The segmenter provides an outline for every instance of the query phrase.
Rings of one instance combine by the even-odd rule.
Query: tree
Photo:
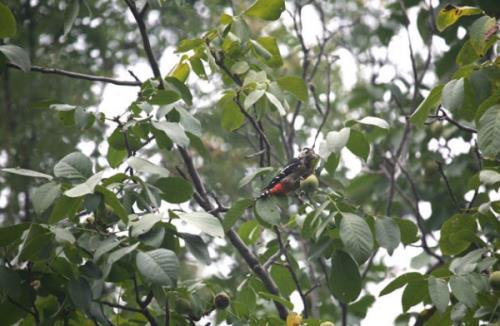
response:
[[[459,6],[410,0],[390,1],[382,9],[364,2],[258,0],[253,3],[245,1],[125,1],[80,1],[0,4],[0,65],[3,77],[2,101],[6,110],[2,132],[5,187],[0,195],[6,200],[0,236],[0,308],[7,324],[37,325],[96,324],[193,325],[204,317],[216,324],[255,325],[298,325],[359,324],[377,298],[404,287],[397,324],[438,325],[499,323],[500,314],[497,284],[490,286],[488,276],[498,269],[499,203],[495,196],[500,180],[500,115],[497,7],[486,1]],[[318,189],[288,196],[254,200],[271,175],[303,146],[315,147],[322,159],[315,173],[321,182]],[[370,292],[367,286],[395,274],[382,258],[405,246],[417,247],[427,271],[400,273],[379,293]],[[100,98],[88,81],[133,88],[138,98],[117,116],[108,116],[94,106]],[[141,81],[132,70],[129,80],[105,77],[117,67],[145,59],[152,77]],[[174,39],[179,60],[171,72],[161,71],[158,57]],[[396,45],[406,44],[408,68],[391,57]],[[75,147],[89,141],[95,148],[89,158]],[[306,31],[313,22],[320,29],[312,42]],[[209,273],[208,265],[231,270],[227,273]],[[50,59],[65,50],[56,69]],[[46,85],[47,74],[53,74],[57,84]],[[301,316],[294,313],[292,301],[302,307]],[[212,85],[208,93],[199,85],[206,80]],[[346,57],[355,62],[345,74]],[[463,153],[453,148],[455,142],[463,142]],[[362,165],[361,171],[352,170],[352,162]],[[421,207],[430,202],[430,217]],[[450,48],[432,45],[439,40]],[[424,310],[411,308],[423,302]],[[50,46],[43,39],[58,40]]]

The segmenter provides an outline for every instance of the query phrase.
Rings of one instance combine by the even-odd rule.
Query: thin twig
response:
[[[454,206],[458,209],[460,208],[460,206],[453,192],[449,183],[449,181],[444,171],[442,162],[438,161],[435,161],[438,167],[440,173],[444,180],[449,194],[453,202]]]
[[[123,86],[128,86],[141,87],[141,81],[129,81],[119,80],[108,77],[91,75],[55,68],[37,66],[33,66],[29,67],[31,72],[37,72],[47,74],[62,75],[70,78],[84,80],[95,81],[113,84]],[[7,63],[7,67],[21,70],[20,67],[12,63]]]
[[[131,307],[119,304],[109,302],[105,301],[95,300],[97,303],[108,306],[113,308],[117,308],[123,310],[134,312],[142,313],[142,309]]]

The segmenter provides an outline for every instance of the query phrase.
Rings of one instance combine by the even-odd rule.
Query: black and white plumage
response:
[[[313,149],[308,148],[304,148],[300,153],[298,157],[294,158],[283,167],[264,189],[264,190],[258,199],[265,198],[274,195],[284,195],[298,188],[301,179],[306,177],[313,173],[316,161],[318,156]]]

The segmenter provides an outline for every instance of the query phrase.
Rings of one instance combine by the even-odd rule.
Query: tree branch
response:
[[[453,202],[454,205],[458,210],[460,207],[456,198],[454,195],[448,180],[444,171],[442,162],[438,161],[435,161],[438,167],[440,173],[444,180],[449,194]]]
[[[113,84],[123,86],[133,86],[137,87],[141,86],[141,83],[137,81],[129,81],[119,80],[108,77],[98,76],[80,73],[61,69],[37,66],[32,65],[30,69],[31,72],[37,72],[41,73],[48,74],[60,75],[75,79],[95,81]],[[22,69],[20,67],[12,63],[7,63],[7,67],[20,70]]]

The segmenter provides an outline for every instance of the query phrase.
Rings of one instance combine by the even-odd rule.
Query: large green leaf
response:
[[[177,279],[179,264],[177,257],[173,251],[161,248],[146,252],[138,252],[136,259],[136,266],[139,271],[145,280],[153,284],[163,286],[175,287]]]
[[[478,127],[478,144],[480,149],[484,156],[494,159],[500,155],[500,104],[492,106],[486,110],[479,120]]]
[[[300,100],[304,102],[308,102],[308,90],[307,86],[305,82],[301,77],[295,76],[285,76],[278,79],[277,81],[279,85],[282,89],[287,91],[291,93],[295,97]]]
[[[149,101],[150,104],[155,105],[167,105],[175,102],[179,100],[180,98],[179,94],[175,91],[169,90],[159,90],[156,94],[152,96],[152,97]]]
[[[248,94],[245,99],[244,102],[244,106],[245,110],[247,110],[253,105],[266,93],[265,90],[259,89],[257,89]]]
[[[358,266],[351,256],[345,252],[341,251],[336,251],[331,258],[332,264],[329,280],[329,287],[335,297],[342,302],[347,303],[355,301],[361,292],[361,284],[362,282]]]
[[[461,214],[456,214],[444,222],[441,229],[441,237],[438,243],[443,254],[448,255],[455,255],[460,253],[467,249],[471,242],[471,237],[474,236],[477,229],[476,222],[472,216]]]
[[[428,288],[426,280],[419,280],[415,281],[412,281],[408,283],[403,292],[402,299],[403,312],[406,311],[411,307],[423,301],[428,294]]]
[[[225,231],[229,230],[243,214],[247,208],[251,206],[254,202],[252,199],[241,199],[232,205],[228,212],[225,213],[223,222],[223,226]]]
[[[102,178],[104,171],[101,171],[92,176],[86,181],[82,183],[77,185],[70,189],[65,191],[64,195],[68,197],[80,197],[85,195],[94,193],[95,187],[98,185]]]
[[[372,234],[368,225],[364,219],[352,213],[342,213],[342,219],[340,223],[340,238],[344,244],[345,250],[351,254],[359,264],[364,263],[371,255],[373,248],[373,239]]]
[[[127,211],[114,192],[110,190],[105,187],[98,185],[95,187],[96,191],[102,194],[105,202],[112,210],[124,223],[128,223],[128,213]]]
[[[436,17],[436,25],[439,31],[441,32],[447,28],[455,23],[460,17],[479,14],[483,11],[479,8],[467,6],[460,7],[450,4],[449,4],[444,7],[440,9]]]
[[[50,182],[36,188],[33,193],[32,200],[34,209],[37,214],[41,214],[51,206],[54,202],[61,194],[61,185],[54,182]]]
[[[451,290],[453,294],[457,299],[468,307],[472,308],[476,305],[477,301],[475,292],[474,288],[469,279],[465,276],[452,276],[449,282]]]
[[[18,224],[12,225],[10,226],[0,227],[0,248],[11,244],[21,239],[21,234],[31,225],[27,223],[20,223]]]
[[[64,23],[64,34],[62,35],[66,36],[70,31],[79,13],[80,7],[80,0],[71,0],[66,9],[64,15],[65,16]]]
[[[283,65],[283,61],[281,55],[277,42],[275,38],[270,36],[261,36],[257,38],[257,42],[252,42],[256,50],[260,49],[266,52],[265,53],[270,55],[269,57],[265,56],[265,61],[267,65],[273,68],[278,68]]]
[[[72,179],[85,179],[89,178],[92,174],[92,163],[88,157],[84,155],[79,152],[74,152],[63,157],[54,167],[54,175],[57,177]]]
[[[352,128],[350,131],[349,139],[346,145],[347,147],[352,153],[361,158],[366,162],[370,153],[370,145],[363,133],[360,132]]]
[[[447,283],[445,280],[437,278],[431,275],[428,280],[428,289],[430,297],[433,303],[437,309],[440,313],[444,313],[447,307],[450,300],[450,295]]]
[[[388,284],[380,293],[379,296],[382,296],[390,293],[404,286],[410,282],[420,280],[421,280],[425,277],[423,275],[417,272],[408,272],[410,273],[403,274],[399,276]]]
[[[323,159],[327,159],[331,153],[340,154],[340,152],[347,144],[349,140],[350,136],[350,128],[344,128],[337,132],[333,131],[329,132],[326,136],[326,140],[320,144],[319,150],[319,154]]]
[[[244,14],[251,17],[255,17],[260,18],[264,20],[271,21],[277,20],[281,15],[281,14],[285,9],[285,0],[256,0],[252,5],[252,6],[245,10]]]
[[[441,99],[441,95],[444,87],[444,85],[439,85],[434,87],[428,95],[420,104],[411,116],[410,121],[418,126],[423,126],[431,110],[436,107],[439,103]]]
[[[479,178],[481,183],[488,185],[493,185],[500,182],[500,173],[496,172],[497,171],[491,170],[486,169],[481,171],[480,170]]]
[[[0,38],[3,38],[12,37],[16,35],[16,21],[14,16],[11,11],[7,6],[2,3],[0,3]]]
[[[164,121],[152,121],[152,125],[157,129],[163,131],[172,141],[178,145],[183,147],[187,147],[190,141],[186,134],[184,130],[179,123],[170,122]]]
[[[256,201],[255,206],[255,213],[257,218],[259,222],[265,226],[275,225],[279,224],[280,220],[280,211],[274,198],[266,198],[264,199],[260,199]]]
[[[54,178],[50,175],[35,171],[27,169],[17,168],[2,168],[1,171],[14,174],[19,175],[36,178],[44,178],[49,180],[49,181],[53,179]]]
[[[70,280],[68,284],[68,290],[69,296],[74,305],[78,308],[85,312],[89,311],[92,300],[92,292],[90,286],[86,280],[82,277],[76,279]]]
[[[156,223],[160,222],[162,218],[162,214],[158,213],[150,213],[141,216],[137,216],[137,219],[130,221],[129,225],[131,228],[131,236],[136,237],[145,233],[151,230]]]
[[[286,115],[286,111],[283,105],[280,101],[276,96],[269,92],[265,92],[265,94],[267,98],[272,105],[277,109],[278,113],[282,116]]]
[[[184,239],[187,248],[192,255],[203,263],[207,265],[211,264],[211,259],[209,253],[207,244],[203,240],[200,236],[192,234],[184,233],[179,234]]]
[[[29,57],[26,51],[19,47],[14,45],[0,45],[0,51],[7,59],[11,63],[19,67],[22,71],[26,72],[30,71],[31,67],[31,62]]]
[[[264,168],[259,168],[249,173],[243,178],[239,181],[238,186],[240,188],[241,188],[246,185],[250,182],[256,177],[267,172],[272,171],[273,171],[273,168],[271,167],[262,167]]]
[[[145,159],[133,156],[128,159],[127,162],[128,165],[135,170],[140,172],[144,172],[152,174],[161,176],[162,177],[168,177],[169,175],[169,171],[163,167],[155,164]]]
[[[487,48],[487,44],[489,39],[488,34],[492,37],[491,31],[496,27],[496,19],[492,17],[486,16],[482,16],[475,21],[471,26],[469,30],[470,36],[470,43],[472,47],[479,56],[485,55]]]
[[[401,236],[401,242],[406,245],[409,244],[413,243],[419,240],[418,233],[418,229],[417,225],[413,222],[409,220],[405,219],[397,219],[395,220],[399,227]]]
[[[240,128],[243,124],[245,120],[245,117],[238,106],[234,101],[232,95],[228,94],[221,99],[218,103],[218,107],[219,106],[223,108],[221,120],[221,125],[224,130],[231,132],[236,130]]]
[[[156,185],[161,191],[161,197],[168,202],[173,203],[181,203],[190,200],[193,194],[193,190],[192,186],[190,182],[182,178],[178,177],[169,177],[165,178],[162,178],[157,181]]]
[[[188,87],[182,82],[178,79],[174,77],[166,77],[165,76],[164,81],[165,86],[169,88],[178,93],[178,94],[188,106],[192,105],[192,95]]]
[[[208,213],[204,212],[192,212],[190,213],[183,213],[178,215],[181,219],[191,225],[197,227],[201,231],[215,237],[224,237],[224,230],[222,226],[220,221],[214,216]]]
[[[389,129],[390,127],[387,121],[377,117],[367,116],[359,120],[356,120],[356,122],[362,124],[366,125],[370,125],[378,127],[382,129]]]
[[[74,217],[79,209],[84,198],[73,198],[62,196],[56,201],[49,217],[49,224],[54,224],[65,218],[69,218],[70,219]]]
[[[388,253],[392,256],[393,251],[397,248],[401,240],[401,235],[400,230],[397,223],[393,220],[389,218],[383,218],[381,219],[377,219],[375,223],[375,233],[377,241],[381,247],[387,249]]]

